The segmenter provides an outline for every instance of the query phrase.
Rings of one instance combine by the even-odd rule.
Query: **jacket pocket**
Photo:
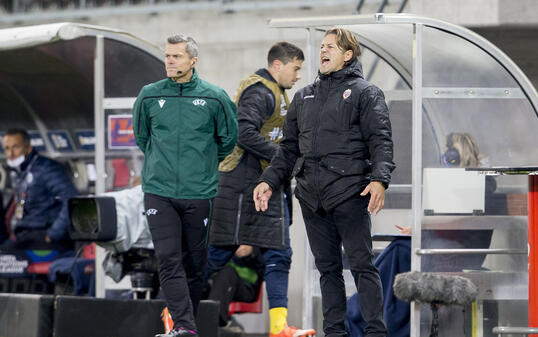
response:
[[[292,171],[292,175],[290,176],[294,177],[298,175],[301,172],[304,165],[304,157],[299,157],[296,162]]]
[[[368,171],[369,166],[367,161],[358,159],[348,159],[334,158],[328,157],[323,159],[323,163],[326,165],[327,169],[340,175],[344,176],[359,175],[363,174]]]
[[[348,130],[352,127],[353,121],[354,106],[352,102],[347,100],[342,100],[344,101],[341,101],[338,107],[339,121],[338,121],[342,127],[346,130]]]

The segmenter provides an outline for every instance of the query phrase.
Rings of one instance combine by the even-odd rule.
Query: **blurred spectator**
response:
[[[69,217],[67,203],[69,198],[77,195],[77,191],[62,164],[40,155],[31,147],[29,134],[23,129],[13,129],[7,131],[2,140],[2,145],[7,158],[7,165],[14,193],[7,212],[9,219],[0,232],[0,249],[42,249],[65,250],[72,249],[72,243],[67,236]]]
[[[490,247],[493,230],[489,229],[476,229],[472,230],[422,230],[422,249],[432,249],[436,248],[443,249],[486,249]],[[446,150],[441,156],[441,164],[446,167],[460,168],[471,167],[485,167],[489,165],[486,158],[480,154],[478,143],[470,134],[453,132],[446,136]],[[427,255],[422,257],[422,271],[442,271],[483,270],[482,266],[487,254],[475,254],[463,255],[444,254],[440,255]],[[505,199],[500,202],[495,192],[497,184],[494,177],[487,176],[485,183],[485,215],[498,215],[507,213]],[[410,226],[404,227],[396,226],[401,234],[413,234]]]
[[[235,252],[234,256],[230,262],[222,269],[211,276],[208,282],[210,289],[208,299],[220,301],[219,322],[219,326],[226,326],[230,320],[229,313],[229,305],[231,301],[250,302],[254,302],[257,298],[261,284],[263,283],[263,276],[265,268],[265,263],[259,249],[255,247],[247,245],[240,245]]]
[[[0,190],[0,240],[6,240],[1,238],[4,237],[5,239],[6,233],[5,216],[5,212],[3,200],[3,195],[4,191],[2,190]],[[1,170],[0,173],[1,174],[2,174]]]

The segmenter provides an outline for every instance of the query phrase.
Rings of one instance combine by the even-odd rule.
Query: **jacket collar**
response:
[[[338,81],[343,80],[350,78],[359,78],[363,79],[362,65],[359,59],[357,57],[351,64],[335,72],[327,74],[321,74],[318,70],[318,75],[320,80],[324,81],[330,79]]]
[[[276,83],[276,81],[272,76],[267,69],[263,68],[261,68],[255,72],[255,74],[260,76],[268,80],[272,81]]]
[[[273,82],[278,83],[269,72],[267,69],[263,68],[261,68],[254,73],[268,80]],[[284,92],[285,89],[279,86]]]
[[[32,151],[26,156],[24,161],[23,162],[19,167],[19,171],[22,172],[24,172],[27,168],[30,163],[34,157],[38,155],[37,151],[33,148],[32,147]]]
[[[196,68],[193,68],[193,74],[189,82],[179,83],[174,81],[173,79],[169,78],[168,79],[169,84],[173,86],[179,87],[181,85],[183,89],[190,88],[192,88],[196,86],[199,80],[198,74],[197,73]]]

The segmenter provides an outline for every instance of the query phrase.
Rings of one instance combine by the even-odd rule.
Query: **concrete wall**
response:
[[[274,29],[267,26],[268,19],[272,18],[306,16],[335,15],[353,14],[354,6],[349,4],[340,6],[317,7],[312,9],[282,9],[269,12],[265,11],[250,11],[238,12],[229,14],[218,10],[206,10],[160,13],[156,15],[148,14],[141,14],[126,16],[99,17],[95,19],[91,19],[86,23],[123,29],[164,48],[166,37],[178,33],[186,34],[195,38],[200,48],[198,70],[201,77],[222,87],[233,97],[237,85],[242,78],[261,67],[265,67],[267,63],[266,58],[267,52],[272,44],[281,40],[286,40],[305,48],[306,31],[301,29]],[[297,83],[296,89],[306,85],[306,79]]]
[[[473,27],[472,30],[485,38],[494,44],[512,59],[521,69],[533,84],[535,88],[538,88],[538,59],[536,56],[538,52],[538,25],[522,25],[518,26],[514,25],[508,26],[504,26],[481,27]]]
[[[538,24],[538,1],[534,0],[474,0],[470,1],[466,0],[410,0],[409,6],[406,9],[407,12],[440,19],[453,23],[466,26],[496,26],[506,24]]]

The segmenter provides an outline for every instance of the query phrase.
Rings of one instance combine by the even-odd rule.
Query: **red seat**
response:
[[[113,184],[114,188],[120,188],[128,186],[130,177],[130,171],[127,165],[127,160],[124,158],[117,159],[112,159],[112,164],[114,171],[114,179]]]
[[[230,316],[236,313],[262,313],[263,309],[263,282],[259,290],[257,298],[254,302],[231,302],[229,305],[229,314]]]
[[[91,242],[93,243],[86,244],[83,249],[82,257],[88,259],[95,259],[96,249],[96,244],[95,242]]]
[[[53,261],[47,261],[45,262],[34,262],[29,265],[28,266],[26,270],[27,273],[34,274],[48,274],[50,266],[52,262]]]

